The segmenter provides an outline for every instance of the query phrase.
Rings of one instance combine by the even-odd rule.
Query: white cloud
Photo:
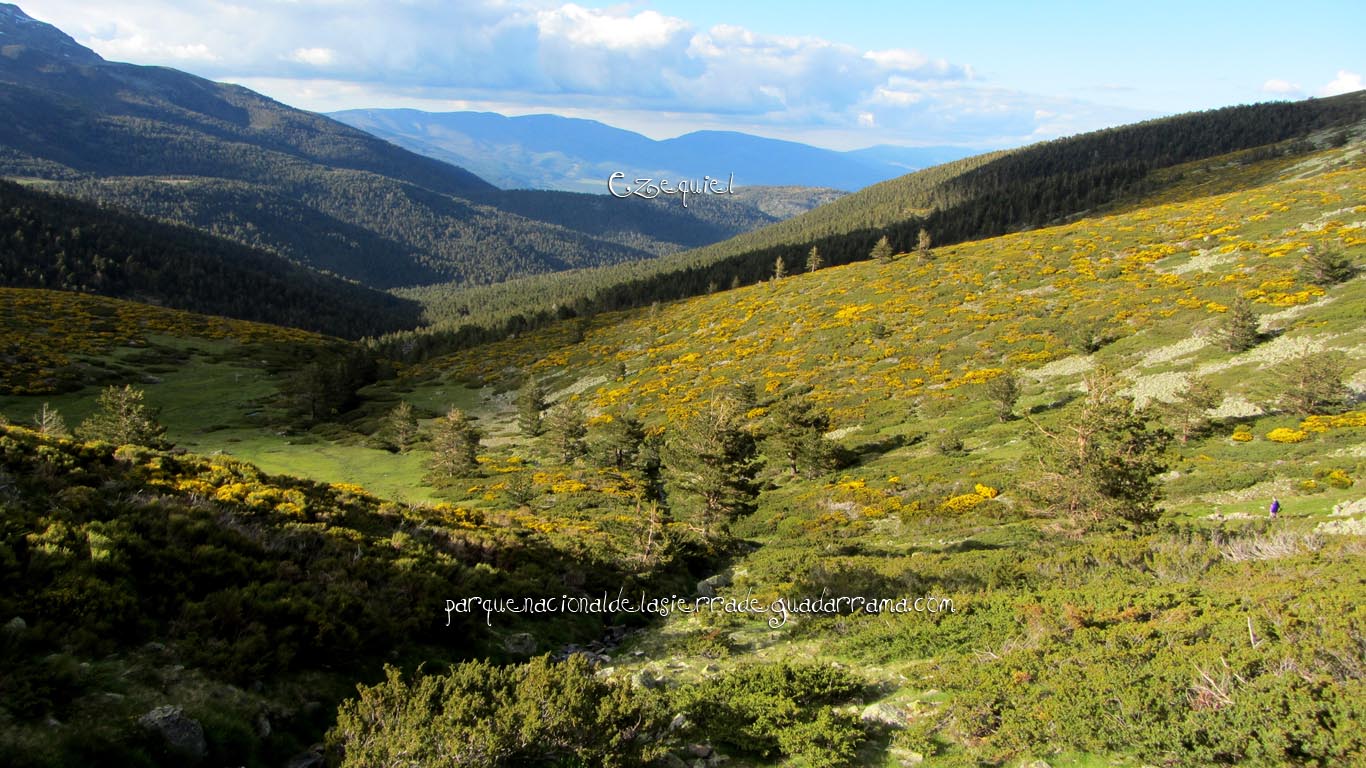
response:
[[[1333,96],[1361,90],[1366,87],[1361,74],[1343,70],[1339,70],[1335,79],[1318,89],[1318,96]]]
[[[610,118],[623,125],[676,126],[675,134],[705,126],[796,137],[809,136],[851,146],[879,143],[1019,143],[1049,131],[1083,130],[1143,115],[995,89],[975,79],[971,67],[909,48],[869,50],[814,36],[782,36],[728,24],[703,29],[687,20],[633,4],[596,9],[557,0],[412,0],[385,4],[356,0],[179,0],[122,0],[117,4],[87,0],[34,0],[48,19],[109,59],[183,67],[203,76],[256,85],[274,97],[307,108],[467,105],[507,112],[547,111]]]
[[[564,38],[576,46],[601,47],[613,50],[658,49],[677,41],[678,37],[690,30],[690,25],[684,20],[665,16],[655,11],[645,11],[633,16],[613,15],[569,4],[559,8],[540,12],[537,16],[537,27],[543,38]]]
[[[1297,84],[1291,83],[1282,79],[1268,79],[1263,85],[1261,89],[1264,93],[1281,96],[1298,96],[1303,94],[1302,88]]]
[[[147,33],[134,31],[111,42],[107,49],[106,56],[118,59],[157,61],[175,65],[197,62],[205,63],[218,61],[219,57],[204,43],[169,43],[155,39]]]
[[[337,60],[336,52],[329,48],[297,48],[287,58],[292,61],[315,66],[327,66],[332,64]]]

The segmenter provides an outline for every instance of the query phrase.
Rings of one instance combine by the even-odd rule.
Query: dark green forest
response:
[[[0,180],[0,282],[10,287],[33,287],[85,292],[155,303],[179,309],[270,323],[351,338],[416,327],[422,318],[419,305],[293,264],[275,256],[184,227],[161,223],[116,210],[43,193]]]

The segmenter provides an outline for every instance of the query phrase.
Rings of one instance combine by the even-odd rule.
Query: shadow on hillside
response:
[[[1062,408],[1073,402],[1083,394],[1077,391],[1069,390],[1059,395],[1055,398],[1049,401],[1031,406],[1027,409],[1027,413],[1032,415]]]
[[[881,436],[873,440],[853,446],[836,446],[835,453],[837,464],[842,468],[858,466],[896,450],[921,443],[926,437],[922,434],[897,434]]]

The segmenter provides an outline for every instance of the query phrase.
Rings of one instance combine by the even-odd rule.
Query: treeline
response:
[[[194,230],[39,192],[13,183],[0,181],[0,284],[13,287],[36,287],[93,293],[193,311],[304,329],[352,339],[418,326],[422,309],[415,303],[292,264],[278,256],[225,241]]]
[[[1044,143],[1025,149],[964,160],[871,187],[809,213],[707,248],[646,262],[465,290],[451,285],[403,291],[402,295],[422,301],[435,327],[383,340],[398,354],[429,354],[501,337],[556,319],[641,306],[756,282],[771,277],[778,257],[791,267],[804,264],[811,247],[817,247],[826,267],[863,260],[883,236],[897,253],[916,248],[920,230],[927,230],[936,245],[951,244],[1053,223],[1159,189],[1154,172],[1185,163],[1259,147],[1267,154],[1299,154],[1316,148],[1309,135],[1334,129],[1344,141],[1347,127],[1366,118],[1366,92],[1327,99],[1242,106],[1166,118]]]
[[[618,199],[609,195],[540,190],[508,190],[489,195],[489,201],[501,209],[525,217],[559,225],[656,254],[672,253],[687,248],[698,248],[779,221],[778,217],[767,214],[751,203],[718,195],[690,195],[686,209],[678,196],[665,196],[652,200],[633,198]]]

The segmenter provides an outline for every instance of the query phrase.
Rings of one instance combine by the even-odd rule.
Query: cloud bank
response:
[[[627,7],[602,9],[533,0],[410,0],[381,4],[356,0],[295,0],[291,2],[188,0],[172,5],[154,0],[99,4],[86,0],[45,0],[30,11],[58,25],[107,58],[180,67],[208,77],[238,81],[309,109],[463,104],[514,111],[540,110],[583,115],[601,114],[640,127],[671,121],[704,127],[828,137],[826,142],[858,146],[880,143],[1014,144],[1147,116],[1070,99],[1048,98],[994,88],[978,79],[970,65],[933,57],[916,49],[865,50],[812,36],[780,37],[726,24],[703,29],[681,18]]]

